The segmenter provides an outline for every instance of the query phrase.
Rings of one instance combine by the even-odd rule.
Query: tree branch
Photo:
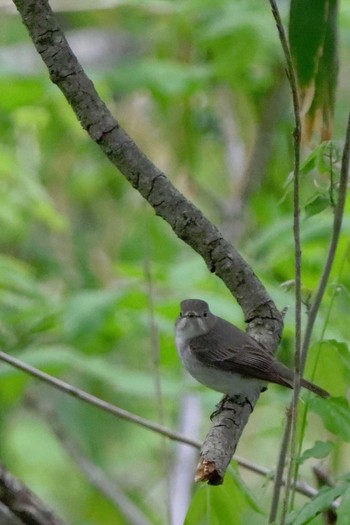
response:
[[[209,269],[222,279],[242,307],[247,322],[260,315],[280,321],[281,317],[262,284],[257,278],[250,267],[203,214],[174,187],[166,177],[143,153],[120,126],[97,94],[92,83],[83,70],[69,46],[46,0],[14,0],[36,48],[48,68],[51,79],[61,90],[84,128],[112,162],[164,220],[169,223],[176,235],[203,257]]]
[[[103,400],[71,385],[57,378],[39,370],[5,353],[0,351],[0,360],[28,374],[65,393],[83,401],[121,419],[137,424],[152,431],[163,435],[174,441],[188,445],[198,449],[200,448],[201,444],[198,440],[190,438],[180,433],[124,410]],[[235,460],[241,467],[260,475],[273,478],[271,475],[271,470],[242,458],[236,456]],[[302,494],[309,497],[314,497],[317,493],[316,489],[302,482],[296,482],[296,489]],[[284,479],[281,483],[284,484]]]
[[[86,75],[69,45],[52,12],[47,0],[13,0],[16,6],[35,46],[47,67],[52,81],[59,87],[74,111],[82,126],[110,160],[120,171],[130,183],[148,202],[154,209],[156,214],[163,218],[172,228],[175,234],[202,256],[210,271],[221,278],[241,306],[251,335],[259,340],[272,351],[276,349],[281,334],[283,322],[281,316],[269,295],[250,267],[233,247],[207,218],[173,186],[163,173],[154,165],[136,145],[122,128],[99,97],[91,81]],[[215,427],[216,443],[230,443],[229,447],[222,447],[219,458],[215,453],[214,442],[210,442],[210,432],[205,450],[209,447],[211,461],[218,462],[218,469],[213,474],[216,484],[223,474],[236,448],[238,440],[249,417],[248,408],[231,402],[228,407],[231,421],[234,412],[234,425],[228,428],[223,426],[219,419],[226,419],[227,411],[216,418]],[[249,399],[249,406],[254,406],[256,399]],[[202,452],[205,461],[206,452]]]
[[[286,63],[286,71],[291,91],[295,125],[293,135],[294,157],[293,180],[293,224],[294,246],[295,292],[295,346],[294,369],[294,385],[293,396],[290,408],[287,412],[283,439],[278,462],[278,471],[276,477],[269,521],[274,523],[277,513],[283,472],[289,444],[291,441],[291,459],[288,470],[286,488],[281,523],[284,525],[288,508],[291,489],[296,447],[296,431],[300,385],[303,370],[301,362],[302,358],[301,309],[302,304],[301,297],[301,252],[300,229],[300,191],[299,184],[301,131],[300,108],[297,80],[287,39],[276,1],[270,0],[270,4],[278,32]]]
[[[182,442],[195,447],[199,448],[198,442],[166,427],[129,412],[67,383],[56,377],[50,375],[27,364],[1,351],[0,352],[0,360],[5,362],[18,369],[48,384],[61,391],[86,403],[96,407],[121,419],[135,423],[143,427],[163,435],[173,440]]]
[[[21,482],[16,478],[2,465],[0,465],[0,501],[11,511],[13,515],[19,518],[24,525],[64,525],[64,522],[54,515],[52,511],[48,509],[46,505]]]
[[[326,260],[316,293],[312,301],[311,307],[308,312],[308,317],[302,349],[302,369],[304,368],[307,356],[307,352],[310,344],[313,328],[329,278],[335,256],[340,234],[343,218],[348,184],[350,157],[350,112],[349,112],[342,156],[340,176],[338,191],[338,199],[334,211],[334,215],[332,232]]]

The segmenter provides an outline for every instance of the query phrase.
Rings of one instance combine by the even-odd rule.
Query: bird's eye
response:
[[[206,313],[208,312],[204,312],[203,314],[203,318],[204,316],[206,318],[208,314]]]

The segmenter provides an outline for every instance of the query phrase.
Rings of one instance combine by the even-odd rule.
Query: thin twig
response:
[[[329,324],[331,314],[336,296],[337,296],[337,286],[333,286],[332,292],[320,336],[314,365],[310,377],[313,382],[321,350],[322,344],[325,340],[326,331]],[[307,415],[309,408],[310,400],[310,396],[307,396],[303,405],[300,426],[300,439],[298,444],[297,457],[301,456],[307,421]],[[339,265],[337,280],[338,284],[341,280],[341,279],[345,264],[347,261],[347,255],[350,244],[349,243],[345,250]],[[300,464],[296,463],[294,478],[297,479]]]
[[[297,86],[292,60],[277,6],[274,0],[270,1],[278,29],[287,64],[287,72],[292,92],[295,121],[294,142],[294,224],[296,275],[296,344],[295,377],[293,401],[293,420],[291,453],[292,459],[288,472],[286,495],[281,522],[284,525],[288,508],[289,492],[288,485],[292,485],[292,472],[294,468],[294,480],[298,474],[298,465],[293,460],[296,448],[296,412],[302,374],[304,369],[308,350],[314,325],[329,278],[331,269],[334,259],[339,238],[344,210],[348,177],[350,150],[350,113],[348,119],[345,142],[343,150],[338,202],[335,208],[332,235],[326,260],[317,291],[308,312],[308,318],[303,343],[300,351],[301,338],[300,327],[301,299],[300,294],[300,253],[299,216],[299,181],[296,175],[296,166],[299,172],[301,128]],[[287,420],[283,442],[287,442],[287,436],[290,432],[290,426]],[[281,452],[287,455],[287,447],[282,447]],[[271,516],[275,519],[277,511],[276,506]],[[274,505],[278,505],[278,498],[274,498]],[[279,464],[285,464],[279,460]],[[299,287],[298,284],[298,274],[299,276]]]
[[[338,200],[334,210],[334,215],[332,232],[326,260],[322,274],[319,283],[317,291],[310,307],[308,317],[302,349],[302,358],[301,363],[303,371],[305,364],[308,350],[314,325],[329,278],[332,266],[335,256],[340,234],[344,211],[347,190],[350,155],[350,112],[349,112],[344,146],[343,149],[340,176],[338,192]]]
[[[287,480],[286,493],[284,501],[281,523],[284,524],[288,508],[290,489],[292,484],[293,464],[294,453],[296,449],[296,427],[298,402],[300,390],[301,370],[301,260],[299,184],[301,130],[300,109],[297,80],[287,39],[284,28],[277,5],[275,0],[270,0],[271,9],[275,20],[286,62],[287,74],[292,95],[293,109],[295,124],[293,135],[294,149],[294,168],[293,172],[294,192],[293,205],[294,209],[293,218],[293,223],[295,270],[295,333],[294,388],[291,408],[287,413],[287,417],[282,445],[280,451],[278,477],[276,476],[274,491],[270,514],[270,522],[275,521],[277,514],[279,500],[281,487],[280,482],[282,478],[283,472],[288,450],[288,445],[291,433],[291,460],[288,471]]]
[[[339,238],[344,211],[348,181],[348,177],[350,157],[350,113],[349,111],[344,145],[343,149],[339,185],[338,200],[334,208],[334,215],[332,232],[326,260],[317,291],[310,308],[306,326],[302,350],[302,371],[305,365],[308,348],[310,344],[313,329],[316,318],[330,275],[331,270],[335,256]],[[301,429],[301,439],[299,445],[299,452],[302,448],[302,443],[305,429],[307,405],[305,405]],[[296,462],[294,478],[298,477],[299,464]],[[321,336],[322,341],[324,332]]]
[[[315,322],[329,278],[331,269],[334,259],[339,238],[344,210],[348,177],[350,150],[350,114],[348,121],[345,142],[343,152],[338,201],[334,211],[334,219],[331,239],[326,260],[317,291],[308,312],[308,318],[302,345],[301,342],[301,261],[299,215],[299,175],[301,127],[297,83],[289,47],[275,0],[269,0],[278,30],[287,65],[287,72],[292,94],[295,123],[294,138],[294,220],[295,258],[296,304],[295,308],[296,322],[295,379],[292,406],[292,419],[293,423],[291,429],[288,420],[286,423],[283,440],[285,446],[288,442],[287,437],[292,430],[291,445],[291,460],[288,471],[286,493],[281,521],[281,525],[285,524],[290,492],[289,488],[292,484],[293,470],[295,480],[297,478],[299,465],[295,463],[296,439],[296,427],[297,409],[300,387],[300,381],[304,368]],[[274,493],[273,504],[269,520],[274,521],[276,517],[279,497]],[[279,474],[281,478],[283,474],[283,467],[286,458],[288,447],[282,446],[280,453],[285,455],[283,462],[281,457],[278,463],[282,470]],[[280,493],[279,482],[276,476],[275,491]]]
[[[134,423],[150,430],[161,434],[175,441],[200,449],[201,445],[200,441],[188,437],[180,433],[158,424],[124,410],[65,382],[57,378],[39,370],[1,351],[0,352],[0,360],[28,374],[65,393],[83,401],[121,419]],[[245,459],[235,456],[236,462],[242,467],[263,476],[273,477],[270,470],[265,467],[257,465]],[[314,488],[302,482],[298,482],[296,485],[298,492],[308,497],[312,497],[317,493]]]
[[[166,427],[129,412],[67,383],[57,378],[35,368],[23,362],[12,356],[0,351],[0,360],[1,360],[48,384],[69,395],[96,407],[121,419],[135,423],[143,427],[168,437],[173,440],[182,442],[200,449],[200,443]]]
[[[285,484],[284,478],[283,478],[286,459],[289,447],[291,427],[292,422],[287,408],[286,420],[280,448],[274,481],[274,485],[272,498],[269,517],[269,523],[275,522],[277,514],[278,508],[281,489]]]

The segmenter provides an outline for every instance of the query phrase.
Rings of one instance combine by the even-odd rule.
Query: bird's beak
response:
[[[192,311],[191,311],[187,312],[187,313],[183,315],[183,317],[190,318],[196,318],[200,317],[199,315]]]

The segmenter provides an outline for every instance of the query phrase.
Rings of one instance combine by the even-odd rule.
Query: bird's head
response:
[[[207,333],[211,329],[215,322],[215,316],[210,312],[208,304],[204,301],[197,299],[187,299],[181,302],[181,310],[176,322],[176,334],[186,339],[189,339],[203,335]]]

